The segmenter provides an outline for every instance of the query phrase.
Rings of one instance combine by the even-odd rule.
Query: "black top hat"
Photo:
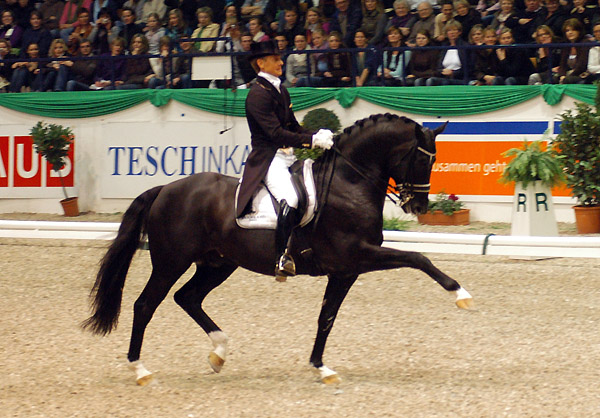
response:
[[[268,40],[270,41],[265,41],[251,44],[251,51],[250,60],[252,60],[260,58],[271,55],[280,55],[280,52],[278,51],[276,42],[272,40]]]

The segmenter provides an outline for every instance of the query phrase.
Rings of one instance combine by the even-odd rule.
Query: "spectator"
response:
[[[52,33],[53,37],[59,37],[59,17],[61,16],[64,6],[64,2],[61,0],[44,0],[40,6],[39,10],[43,17],[43,24],[44,28]]]
[[[24,30],[28,29],[30,24],[29,19],[32,11],[36,10],[35,6],[31,0],[19,0],[9,9],[13,12],[15,23],[19,26]]]
[[[453,19],[457,21],[462,25],[462,39],[467,41],[471,30],[475,25],[481,24],[481,18],[478,12],[474,8],[473,10],[467,0],[456,0],[455,5],[456,14]]]
[[[75,23],[78,19],[79,11],[83,8],[90,10],[93,2],[93,0],[67,0],[64,4],[64,6],[59,19],[59,25],[58,29],[61,31],[65,29],[71,29]]]
[[[99,17],[96,23],[96,37],[92,42],[93,50],[95,55],[101,55],[110,53],[110,44],[118,37],[120,30],[117,26],[113,25],[113,23],[110,12],[107,10],[100,11]]]
[[[558,79],[561,84],[582,84],[586,82],[584,78],[588,76],[587,70],[589,50],[590,46],[573,46],[566,48],[562,48],[560,64],[558,71]],[[565,35],[567,42],[574,44],[584,42],[585,33],[583,24],[577,19],[571,18],[566,21],[563,26],[563,32]]]
[[[192,38],[214,38],[219,36],[219,25],[212,22],[213,12],[209,7],[202,7],[197,10],[198,25],[197,29],[192,34]],[[204,53],[214,50],[215,46],[215,41],[210,41],[197,41],[195,44],[196,49],[201,52]]]
[[[256,78],[256,73],[252,67],[248,59],[248,55],[237,55],[236,58],[242,83],[238,84],[240,80],[235,78],[234,81],[238,89],[244,89],[249,87],[251,82]],[[249,54],[251,49],[251,45],[253,42],[253,36],[249,32],[245,32],[245,33],[241,35],[241,41],[242,51]]]
[[[591,33],[591,29],[592,23],[594,16],[594,9],[586,6],[586,0],[572,0],[573,8],[571,9],[569,18],[576,18],[582,23],[583,27],[583,31],[584,35]]]
[[[416,20],[411,29],[411,32],[407,41],[407,45],[411,46],[415,46],[416,34],[423,29],[427,30],[430,34],[434,32],[435,17],[433,13],[433,7],[428,1],[424,1],[418,4],[417,9],[418,20]]]
[[[88,8],[90,11],[90,20],[95,24],[97,23],[101,13],[104,12],[108,12],[112,21],[114,22],[119,20],[119,16],[118,12],[120,12],[123,6],[124,0],[93,0]]]
[[[287,39],[289,45],[293,44],[295,40],[296,35],[303,34],[304,36],[305,30],[299,19],[297,10],[293,8],[288,9],[284,10],[284,25],[281,26],[277,32],[277,34],[284,35]]]
[[[180,41],[181,54],[186,54],[184,55],[180,55],[177,60],[173,77],[173,88],[182,88],[186,89],[191,88],[205,88],[209,86],[211,80],[192,80],[191,76],[191,72],[193,55],[198,54],[198,50],[195,47],[193,42],[189,40],[189,36],[184,36]]]
[[[435,76],[427,80],[426,86],[443,85],[465,85],[469,80],[469,67],[471,64],[469,61],[469,52],[465,49],[450,48],[442,51],[439,58]],[[461,37],[462,27],[458,21],[450,22],[446,25],[446,32],[447,42],[444,44],[450,47],[456,47],[463,46],[467,44]]]
[[[124,8],[121,13],[121,18],[123,25],[120,30],[119,37],[123,38],[126,43],[125,48],[129,48],[134,35],[139,34],[143,32],[143,26],[135,23],[136,20],[135,11],[129,8]]]
[[[267,0],[245,0],[241,8],[241,14],[243,19],[249,19],[252,17],[262,17],[265,12],[265,8],[267,4]]]
[[[588,75],[584,77],[586,83],[590,83],[600,78],[600,47],[597,46],[590,49],[588,57],[588,62],[587,71]],[[600,24],[598,23],[594,25],[593,30],[594,39],[597,43],[600,39]],[[2,45],[0,40],[0,46]]]
[[[543,10],[540,6],[540,0],[525,0],[526,7],[525,10],[518,12],[517,15],[518,19],[509,19],[505,25],[512,29],[514,38],[516,43],[533,43],[533,34],[543,18],[544,14]]]
[[[8,91],[9,86],[13,71],[12,67],[12,63],[7,63],[6,61],[17,57],[11,53],[11,47],[10,42],[6,39],[2,38],[0,41],[0,92],[4,92]]]
[[[212,21],[219,25],[225,21],[225,14],[226,4],[230,2],[230,0],[197,0],[197,7],[200,8],[205,7],[209,7],[213,13],[212,17]],[[236,3],[230,4],[235,6]],[[237,15],[237,8],[236,13]]]
[[[383,62],[377,70],[377,75],[379,79],[374,85],[382,85],[391,87],[404,85],[405,75],[405,69],[411,57],[411,51],[401,51],[397,49],[395,50],[384,50],[383,55]],[[401,29],[391,26],[387,31],[387,47],[398,48],[404,46]]]
[[[510,27],[515,28],[518,24],[518,17],[516,12],[514,8],[514,0],[500,0],[500,10],[496,12],[490,26],[496,30],[497,37],[505,27]],[[507,25],[507,22],[512,18],[513,22]]]
[[[305,25],[305,31],[306,39],[308,44],[312,45],[312,33],[318,29],[322,29],[327,34],[329,30],[329,22],[325,22],[323,19],[323,15],[318,7],[312,7],[307,11]]]
[[[270,32],[276,32],[285,25],[284,14],[285,10],[293,9],[298,11],[300,8],[300,4],[298,0],[266,0],[265,4],[263,8],[262,21],[265,22]],[[297,20],[301,21],[304,19],[299,19]]]
[[[153,89],[162,89],[166,87],[172,88],[172,83],[174,71],[174,66],[177,64],[178,58],[171,55],[171,39],[167,36],[163,36],[159,41],[159,53],[160,57],[156,58],[150,58],[150,63],[153,73],[146,77],[148,88]]]
[[[481,24],[477,24],[471,28],[468,38],[468,43],[472,45],[482,45],[483,43],[483,27]]]
[[[90,13],[88,9],[82,8],[79,12],[77,21],[73,23],[71,27],[66,29],[61,30],[61,37],[66,43],[71,36],[75,36],[81,39],[86,38],[92,40],[95,38],[97,29],[90,22]]]
[[[528,82],[531,85],[536,85],[551,82],[550,74],[552,76],[552,80],[556,80],[558,74],[561,56],[561,51],[557,48],[552,49],[541,46],[536,49],[536,54],[535,58],[536,62],[537,72],[530,75]],[[545,25],[542,25],[537,28],[535,35],[536,42],[540,45],[554,43],[556,40],[551,28]]]
[[[59,60],[49,62],[41,66],[41,71],[38,77],[40,81],[36,83],[36,91],[60,91],[64,90],[64,84],[66,84],[66,77],[68,74],[69,67],[73,66],[73,61],[68,60],[64,61],[57,61]],[[66,58],[67,45],[66,45],[65,41],[59,38],[52,41],[49,51],[49,58]],[[65,79],[57,80],[59,81],[58,86],[56,85],[58,73],[63,67],[62,72]]]
[[[160,18],[158,14],[153,12],[149,14],[146,24],[145,32],[144,34],[147,39],[149,47],[148,53],[155,55],[160,53],[159,46],[160,41],[165,35],[165,29],[162,27]]]
[[[434,38],[436,42],[441,43],[445,41],[445,33],[444,28],[446,24],[450,21],[454,19],[455,12],[454,9],[454,5],[452,0],[443,0],[441,6],[441,13],[435,16],[434,31]]]
[[[569,17],[568,10],[560,5],[559,0],[545,0],[545,14],[542,20],[540,20],[540,25],[546,25],[550,27],[556,36],[563,37],[562,28],[563,24]]]
[[[489,48],[491,49],[477,49],[475,52],[475,62],[474,79],[471,84],[480,86],[483,85],[497,85],[504,84],[504,80],[498,77],[498,61],[495,49]],[[491,27],[483,29],[483,44],[490,46],[496,45],[497,41],[497,37],[495,29]]]
[[[351,85],[351,77],[350,68],[351,62],[349,52],[327,52],[326,54],[327,62],[327,70],[324,74],[322,85],[325,87],[347,87]],[[329,48],[334,50],[343,47],[342,40],[342,35],[338,32],[335,31],[329,34],[328,43],[329,41]]]
[[[86,60],[75,60],[70,68],[70,70],[65,87],[67,91],[86,91],[90,90],[90,85],[94,84],[94,77],[98,63],[93,59],[88,59]],[[93,56],[93,49],[91,41],[87,39],[83,39],[80,43],[80,49],[77,56],[88,58]],[[59,90],[62,86],[60,82],[57,83]],[[59,77],[62,81],[62,74],[59,74]]]
[[[381,44],[384,40],[384,34],[387,23],[387,17],[384,12],[383,6],[380,0],[362,0],[362,12],[363,16],[360,28],[369,41],[369,45],[374,46]]]
[[[500,9],[500,0],[479,0],[475,8],[475,10],[479,13],[482,20],[482,24],[484,27],[489,25],[492,21],[494,17],[495,12]]]
[[[17,25],[15,21],[13,12],[9,10],[5,10],[1,12],[0,38],[9,40],[13,48],[19,48],[21,45],[21,40],[23,33],[23,28]]]
[[[124,82],[116,87],[119,90],[127,90],[144,88],[147,84],[149,79],[148,77],[152,74],[152,69],[148,57],[139,57],[126,60]],[[145,55],[148,53],[148,43],[146,37],[142,34],[136,34],[131,38],[130,52],[130,56]]]
[[[258,17],[251,17],[248,24],[249,32],[253,37],[253,42],[262,42],[270,39],[269,36],[265,34],[262,23],[261,19]]]
[[[394,12],[395,14],[389,20],[388,27],[393,26],[398,28],[401,30],[403,38],[407,38],[410,34],[411,28],[414,23],[417,19],[410,13],[410,9],[406,0],[395,0],[393,4]]]
[[[46,57],[52,40],[52,34],[48,30],[44,28],[42,15],[39,11],[33,10],[30,15],[30,27],[26,29],[23,33],[21,41],[21,46],[22,56],[25,56],[24,52],[26,51],[27,47],[30,43],[37,43],[40,49],[40,57]]]
[[[284,85],[287,87],[296,87],[298,80],[308,76],[308,58],[306,53],[298,53],[296,54],[291,54],[287,57],[286,64],[286,68]],[[305,34],[297,34],[294,40],[294,52],[299,52],[306,51],[308,47]]]
[[[227,6],[226,5],[224,13],[225,15],[225,20],[220,26],[219,37],[231,37],[230,32],[232,26],[239,24],[237,9],[234,4],[231,4]],[[224,42],[222,41],[217,41],[217,44]],[[239,34],[239,28],[238,31]]]
[[[149,18],[151,14],[155,13],[158,17],[158,22],[163,22],[165,18],[167,11],[167,7],[164,0],[145,0],[144,2],[142,15],[141,18],[142,21],[147,23]]]
[[[182,37],[189,37],[191,34],[191,32],[184,21],[182,12],[178,9],[174,9],[168,12],[168,22],[166,30],[165,35],[170,37],[173,40],[177,40]],[[177,44],[177,51],[181,53],[181,44]]]
[[[170,17],[172,12],[177,9],[180,13],[179,19],[181,27],[190,28],[195,27],[197,23],[197,19],[196,12],[199,6],[197,0],[164,0],[164,4],[168,7],[168,16]]]
[[[241,51],[241,39],[240,22],[239,24],[235,12],[236,10],[234,6],[227,6],[226,11],[226,21],[221,26],[220,37],[229,37],[234,44],[233,50],[237,52]],[[216,41],[216,52],[232,51],[232,47],[229,42],[222,40]]]
[[[406,72],[406,77],[405,82],[407,86],[425,86],[428,79],[434,76],[437,66],[439,51],[432,49],[417,49],[412,51]],[[431,42],[430,33],[424,29],[417,33],[416,39],[416,46],[420,48],[430,46]]]
[[[39,66],[39,62],[31,61],[25,61],[23,62],[16,62],[12,64],[12,69],[13,71],[10,83],[9,92],[19,92],[27,90],[36,89],[36,85],[39,80],[38,76],[40,72]],[[39,53],[39,46],[34,43],[30,43],[26,51],[27,55],[26,58],[31,59],[40,58]]]
[[[366,49],[364,48],[369,48],[367,51],[359,51],[354,53],[352,57],[353,72],[355,79],[355,86],[360,87],[365,86],[371,82],[376,71],[377,65],[377,54],[374,48],[370,48],[368,44],[369,40],[363,30],[360,29],[355,32],[355,37],[354,42],[357,48]]]
[[[353,3],[350,3],[350,0],[335,0],[335,4],[336,10],[331,19],[331,24],[330,28],[332,32],[338,32],[342,37],[340,41],[342,43],[348,47],[353,47],[354,45],[353,41],[355,32],[360,27],[362,20],[362,14],[360,8]]]
[[[327,61],[326,54],[322,53],[313,53],[309,55],[309,72],[307,77],[303,77],[299,79],[296,85],[297,87],[320,86],[325,73],[327,70]],[[330,45],[325,41],[326,33],[321,29],[314,30],[312,39],[313,41],[312,50],[328,49]]]
[[[125,40],[120,37],[116,37],[110,44],[110,52],[105,54],[101,57],[113,57],[113,59],[100,59],[98,63],[94,80],[94,84],[89,87],[93,90],[113,89],[117,86],[122,85],[126,77],[125,70],[126,63],[124,58],[119,58],[124,55],[125,47]]]
[[[136,17],[135,23],[144,27],[146,23],[143,19],[143,7],[146,0],[127,0],[123,5],[124,10],[126,8],[133,10]]]
[[[495,51],[498,62],[498,76],[504,80],[504,84],[509,85],[520,85],[527,84],[528,78],[534,71],[531,61],[526,50],[519,48],[499,48]],[[512,32],[509,28],[504,28],[500,36],[499,41],[499,45],[510,45],[514,43]]]

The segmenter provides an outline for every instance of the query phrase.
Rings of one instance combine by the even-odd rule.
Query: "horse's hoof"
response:
[[[139,378],[136,381],[137,385],[141,386],[145,386],[152,382],[154,378],[153,374],[149,374]]]
[[[462,309],[469,310],[474,308],[474,304],[472,296],[464,289],[462,287],[455,291],[456,296],[456,300],[455,302],[458,308]]]
[[[219,373],[221,370],[224,364],[225,360],[218,355],[214,352],[210,352],[208,359],[209,364],[213,370],[214,372]]]
[[[276,281],[279,282],[285,282],[287,281],[287,277],[282,275],[276,275],[275,278]]]
[[[322,383],[326,384],[327,385],[334,385],[339,384],[341,383],[341,379],[338,374],[332,374],[334,375],[327,376],[321,379]]]

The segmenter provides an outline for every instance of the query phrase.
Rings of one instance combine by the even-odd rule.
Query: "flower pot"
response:
[[[64,215],[67,217],[74,217],[79,216],[80,213],[78,207],[78,198],[76,197],[69,197],[71,198],[64,199],[60,201],[64,211]]]
[[[578,205],[573,207],[575,213],[577,232],[581,234],[600,233],[600,206],[590,206]]]
[[[469,225],[469,217],[470,209],[462,209],[450,215],[446,215],[441,211],[428,212],[422,215],[418,215],[418,220],[420,224],[431,225]]]

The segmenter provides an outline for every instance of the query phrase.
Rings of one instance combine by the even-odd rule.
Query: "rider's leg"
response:
[[[276,248],[278,259],[275,272],[276,276],[291,276],[295,275],[295,264],[293,259],[287,250],[289,239],[293,229],[298,224],[297,215],[297,209],[290,207],[284,198],[280,203],[280,211],[278,216],[276,234]]]

